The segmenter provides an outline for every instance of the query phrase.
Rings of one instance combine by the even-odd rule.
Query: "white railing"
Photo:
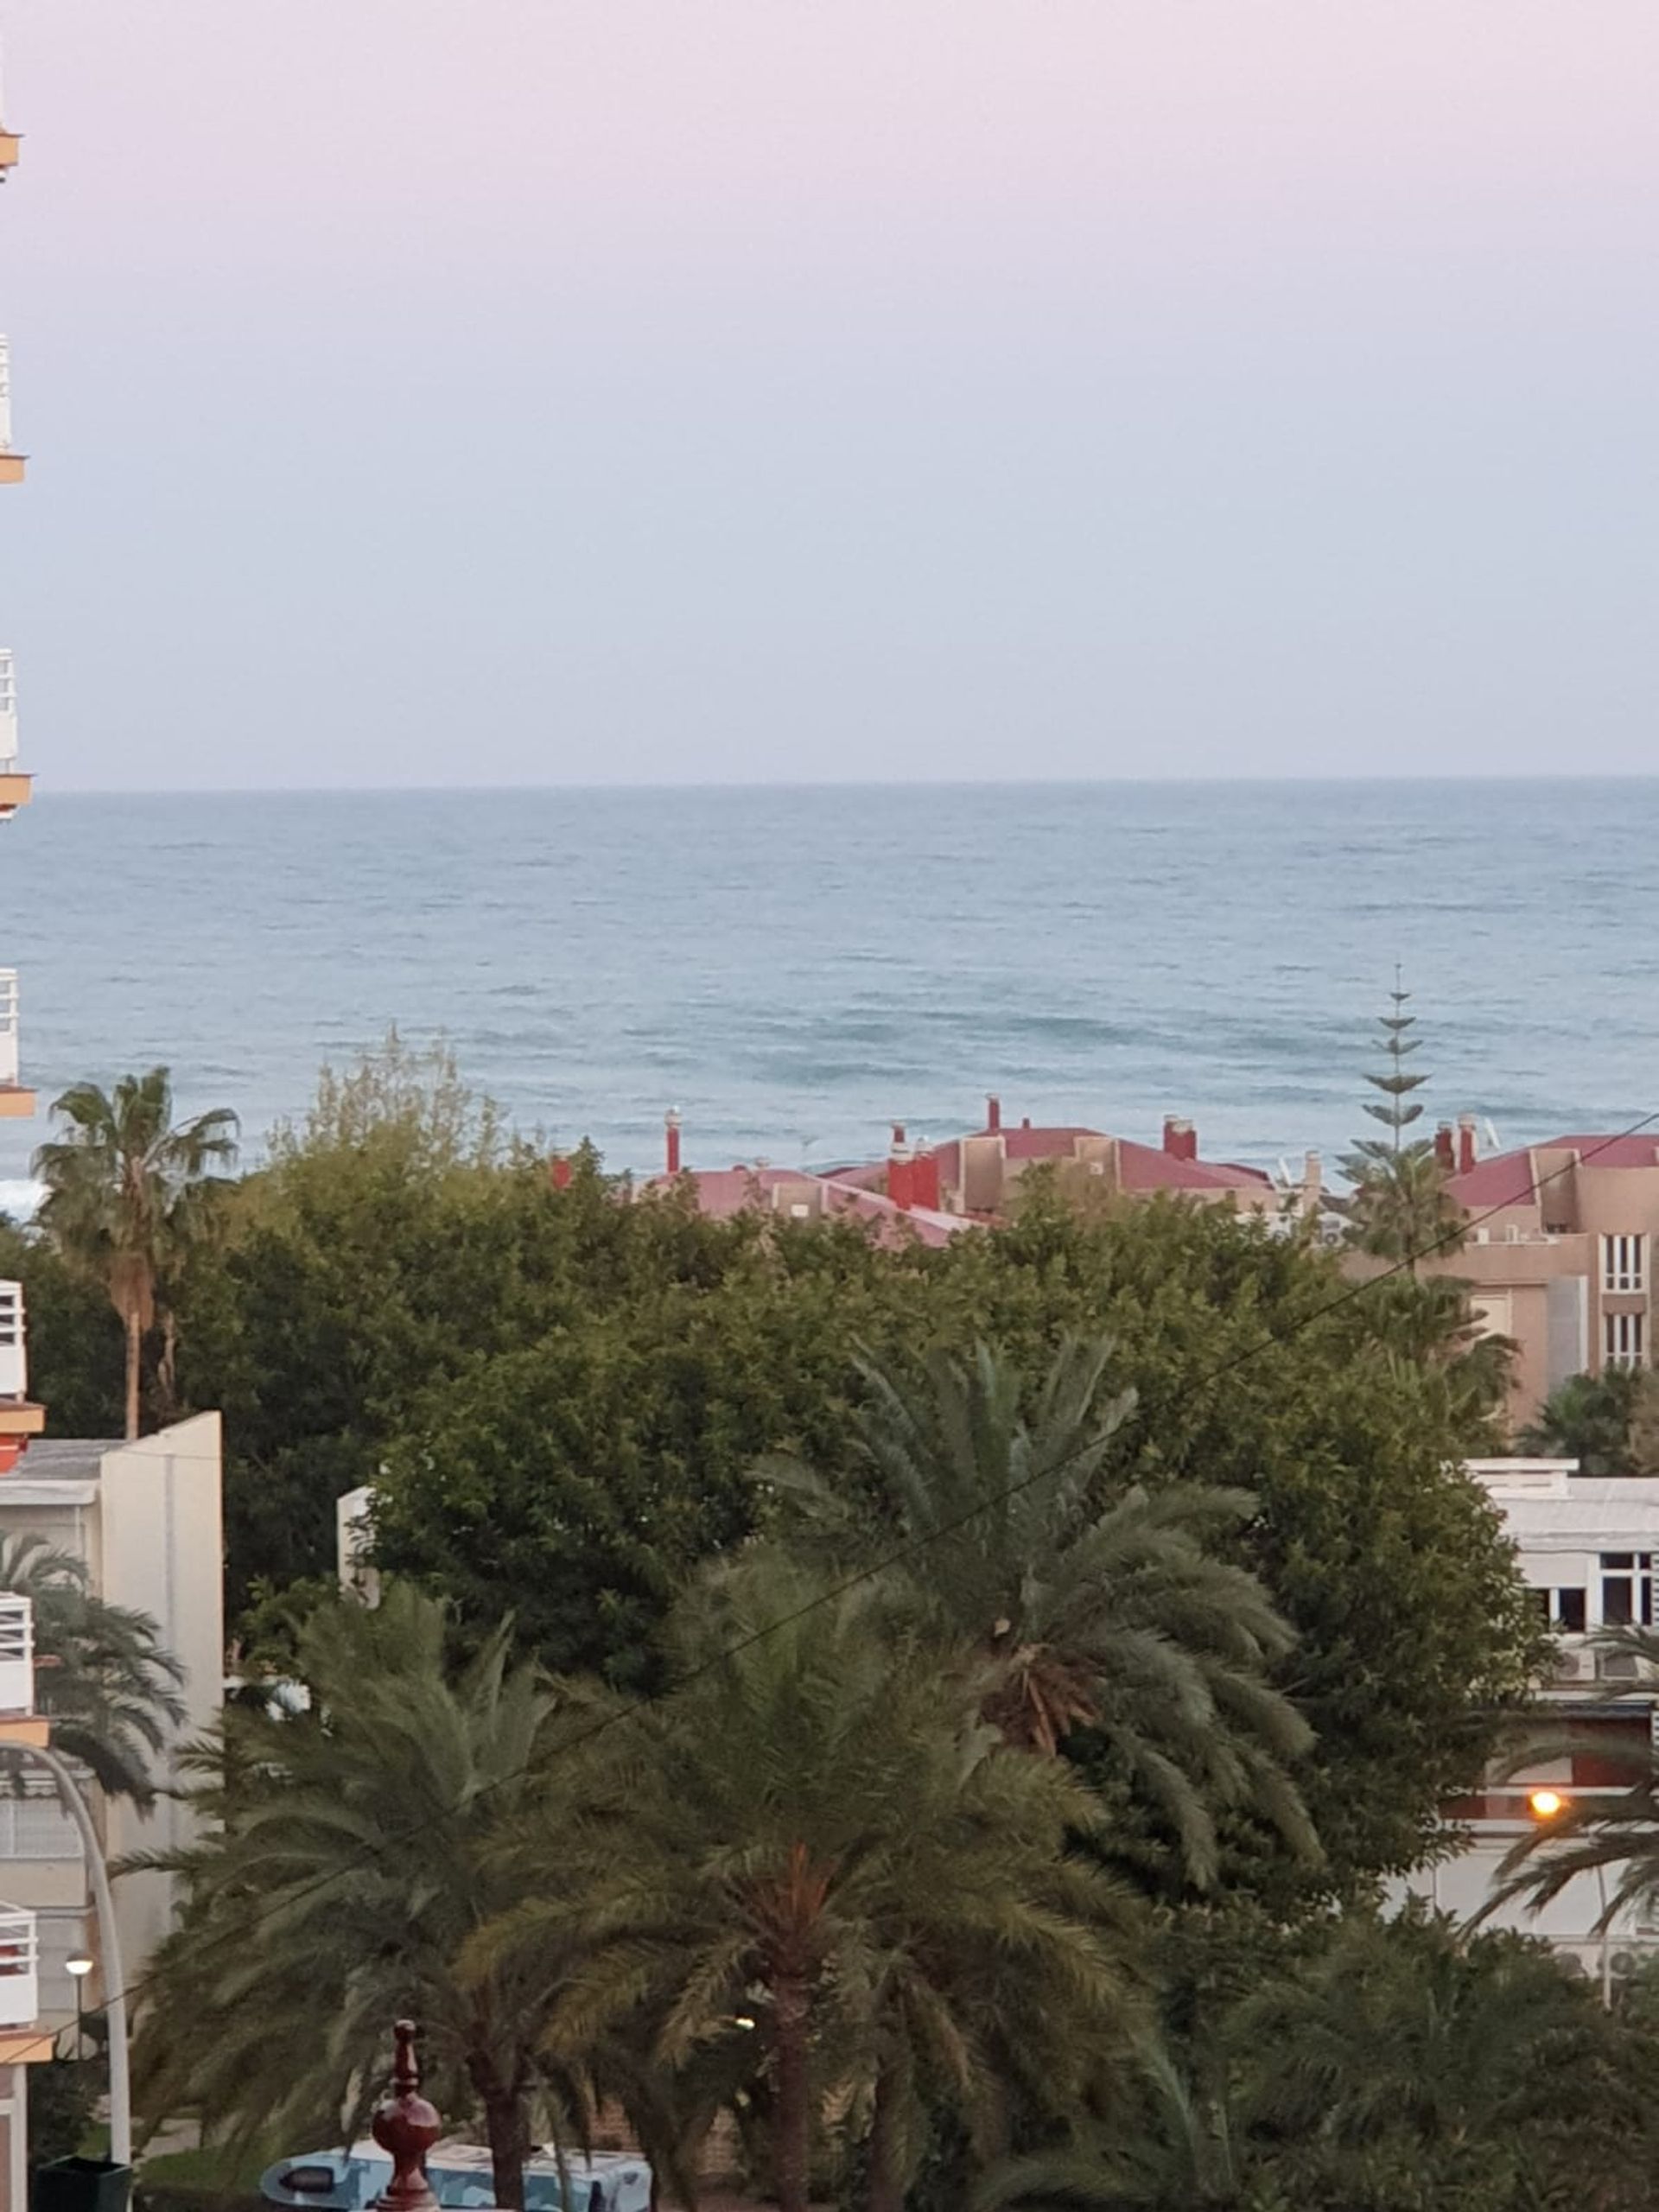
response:
[[[17,1085],[20,1071],[18,970],[0,968],[0,1085]],[[5,760],[0,754],[0,772],[4,772]]]
[[[0,1279],[0,1399],[22,1400],[27,1397],[28,1378],[25,1316],[22,1285],[20,1281]]]
[[[0,2026],[16,2027],[33,2025],[39,2015],[39,1967],[36,1915],[31,1910],[0,1904]]]
[[[22,1796],[0,1796],[0,1861],[77,1861],[83,1856],[83,1847],[78,1828],[54,1794],[38,1795],[32,1792]]]
[[[35,1679],[33,1604],[28,1597],[12,1592],[0,1592],[0,1714],[27,1714],[34,1712]]]
[[[0,772],[7,772],[16,759],[19,747],[14,652],[11,648],[0,648]]]

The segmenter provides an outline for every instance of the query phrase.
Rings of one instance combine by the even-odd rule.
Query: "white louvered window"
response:
[[[1605,1363],[1639,1366],[1645,1363],[1645,1316],[1640,1313],[1611,1313],[1604,1315],[1604,1357]]]
[[[1602,1287],[1607,1293],[1643,1293],[1645,1289],[1645,1236],[1638,1233],[1602,1236]]]

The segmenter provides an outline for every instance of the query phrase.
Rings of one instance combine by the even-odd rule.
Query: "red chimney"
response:
[[[906,1210],[913,1204],[914,1173],[915,1165],[909,1150],[904,1125],[895,1122],[893,1126],[892,1141],[887,1168],[887,1195],[897,1207]]]
[[[931,1150],[921,1150],[916,1154],[911,1164],[911,1203],[917,1207],[937,1211],[940,1208],[940,1175],[938,1157]]]
[[[1476,1138],[1476,1117],[1471,1114],[1459,1117],[1458,1130],[1458,1171],[1460,1174],[1468,1173],[1475,1166],[1477,1158]]]
[[[1190,1122],[1174,1117],[1166,1117],[1164,1125],[1162,1148],[1168,1156],[1185,1161],[1196,1161],[1198,1155],[1198,1139],[1195,1128]]]
[[[1448,1174],[1454,1171],[1456,1162],[1452,1127],[1449,1122],[1442,1122],[1438,1126],[1433,1141],[1434,1159],[1442,1170]]]
[[[572,1181],[573,1171],[572,1163],[568,1154],[556,1152],[551,1158],[550,1172],[552,1188],[562,1191],[569,1188]]]
[[[677,1176],[681,1171],[681,1122],[677,1109],[670,1109],[664,1116],[666,1173],[670,1179]]]
[[[987,1133],[997,1134],[1001,1128],[1001,1103],[999,1095],[990,1093],[987,1099]]]

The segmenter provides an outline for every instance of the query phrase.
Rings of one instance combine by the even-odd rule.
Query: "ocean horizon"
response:
[[[656,1169],[665,1108],[680,1109],[688,1165],[873,1157],[894,1118],[929,1138],[977,1125],[992,1090],[1009,1118],[1081,1122],[1153,1142],[1166,1113],[1194,1120],[1205,1154],[1269,1166],[1315,1147],[1332,1160],[1358,1131],[1381,1013],[1398,963],[1420,1023],[1426,1123],[1475,1112],[1504,1144],[1629,1122],[1652,1109],[1659,988],[1659,779],[1447,779],[528,786],[481,790],[77,793],[43,784],[0,846],[14,891],[5,962],[20,970],[22,1075],[42,1101],[35,1122],[0,1123],[0,1198],[21,1205],[50,1098],[71,1081],[167,1062],[183,1111],[227,1103],[241,1113],[250,1160],[277,1120],[303,1114],[322,1062],[346,1065],[395,1026],[412,1043],[445,1037],[467,1079],[550,1142],[592,1138],[613,1168]]]

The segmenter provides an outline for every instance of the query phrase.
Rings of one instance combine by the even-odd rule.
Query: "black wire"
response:
[[[675,1689],[700,1678],[904,1561],[956,1534],[985,1512],[1060,1474],[1099,1440],[1092,1438],[1088,1444],[1013,1484],[988,1493],[956,1517],[905,1542],[815,1594],[808,1602],[758,1628],[675,1678]],[[1359,1283],[1353,1284],[1269,1338],[1269,1345],[1287,1344],[1319,1322],[1437,1254],[1465,1243],[1472,1232],[1528,1194],[1517,1190]],[[284,1910],[425,1833],[432,1823],[430,1816],[361,1852],[357,1858],[272,1900],[272,1910]],[[1529,1183],[1527,1189],[1534,1196],[1582,1164],[1659,1122],[1658,1109]],[[548,1758],[567,1755],[616,1725],[649,1709],[652,1700],[638,1695],[550,1748]],[[1200,1378],[1198,1388],[1209,1387],[1249,1363],[1268,1347],[1255,1344],[1233,1356]],[[472,1802],[524,1779],[542,1764],[538,1760],[496,1778],[473,1793]],[[246,1940],[247,1923],[203,1936],[199,1952],[222,1942]],[[120,1993],[130,2000],[138,1996],[157,1978],[159,1968]]]

